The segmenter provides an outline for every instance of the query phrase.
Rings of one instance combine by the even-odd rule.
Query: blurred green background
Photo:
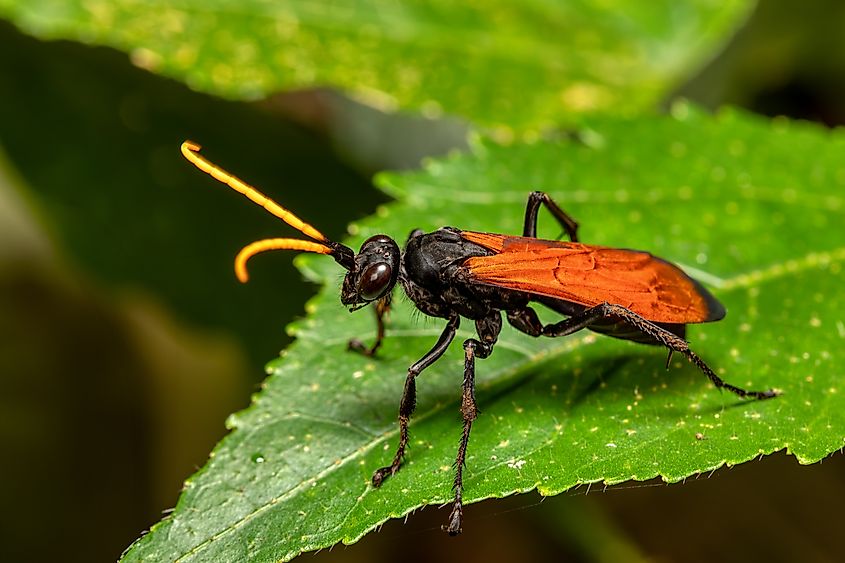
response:
[[[263,366],[289,342],[284,325],[304,312],[304,302],[314,291],[286,259],[255,261],[249,287],[235,282],[230,259],[245,242],[280,233],[279,224],[189,167],[177,151],[186,137],[202,141],[211,159],[270,192],[285,192],[285,204],[333,238],[341,237],[347,224],[374,211],[386,199],[370,183],[374,170],[415,167],[423,157],[465,147],[466,126],[459,120],[383,114],[326,89],[281,94],[253,103],[223,101],[134,67],[125,53],[63,41],[38,41],[0,21],[0,439],[3,445],[0,561],[110,561],[175,503],[183,480],[204,463],[210,449],[225,432],[226,415],[246,406],[264,376]],[[582,490],[543,501],[533,494],[469,506],[466,518],[484,522],[453,542],[439,532],[442,513],[425,509],[405,523],[392,521],[357,544],[317,555],[324,560],[526,559],[708,561],[725,558],[725,542],[734,560],[817,561],[836,560],[845,463],[839,454],[816,466],[800,468],[791,457],[776,455],[679,486],[631,484],[603,492]],[[836,0],[764,1],[723,52],[668,99],[681,95],[710,108],[733,103],[764,114],[813,119],[834,127],[845,122],[845,6]]]

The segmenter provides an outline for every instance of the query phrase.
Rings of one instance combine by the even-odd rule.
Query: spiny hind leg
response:
[[[664,346],[672,353],[677,352],[682,354],[705,374],[718,389],[725,389],[743,398],[767,399],[779,395],[775,390],[753,391],[744,389],[725,382],[696,354],[689,348],[689,344],[682,338],[666,329],[656,325],[623,306],[606,303],[602,303],[557,323],[544,325],[537,316],[535,311],[529,307],[508,312],[508,322],[517,329],[532,336],[560,337],[569,335],[586,328],[595,323],[609,318],[623,320],[633,328]]]

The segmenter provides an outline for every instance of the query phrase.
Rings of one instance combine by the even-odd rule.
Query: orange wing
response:
[[[576,303],[589,307],[605,302],[624,306],[648,320],[661,323],[684,324],[718,320],[725,315],[724,308],[707,290],[677,267],[646,252],[513,236],[463,231],[461,237],[497,253],[490,256],[469,258],[464,264],[473,280],[479,283],[501,287]]]

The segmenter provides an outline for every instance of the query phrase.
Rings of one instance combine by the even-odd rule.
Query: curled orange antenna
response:
[[[308,237],[323,242],[329,242],[328,238],[311,225],[303,221],[294,214],[246,183],[217,166],[198,154],[201,148],[198,144],[191,141],[184,141],[181,146],[181,151],[185,158],[201,170],[245,196]]]
[[[251,243],[240,250],[235,259],[235,269],[236,275],[239,281],[246,283],[249,277],[246,266],[247,261],[253,256],[260,253],[272,250],[295,250],[311,252],[323,254],[333,254],[333,250],[327,246],[315,242],[286,238],[274,238],[261,240]]]
[[[240,282],[245,282],[249,279],[246,264],[249,259],[256,254],[271,250],[296,250],[330,255],[344,268],[351,271],[355,265],[354,259],[355,255],[354,251],[342,244],[331,241],[314,227],[303,221],[294,214],[267,197],[257,190],[199,155],[200,145],[190,141],[184,141],[181,146],[181,151],[185,158],[202,171],[247,197],[303,234],[319,242],[315,242],[286,238],[278,238],[259,240],[244,247],[237,255],[235,261],[235,272]]]

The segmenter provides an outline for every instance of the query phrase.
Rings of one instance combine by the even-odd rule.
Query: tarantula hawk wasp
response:
[[[586,328],[612,337],[667,347],[670,356],[679,352],[703,372],[715,386],[745,398],[767,399],[778,395],[776,390],[751,391],[726,383],[691,349],[685,339],[685,325],[721,320],[726,309],[710,292],[676,266],[646,252],[589,245],[578,242],[578,224],[544,192],[529,193],[522,236],[475,232],[446,226],[428,234],[414,229],[402,251],[392,237],[380,233],[366,240],[357,254],[345,245],[333,241],[283,207],[197,154],[201,147],[186,140],[181,149],[184,156],[198,168],[241,193],[312,240],[273,238],[250,243],[240,251],[235,260],[236,275],[243,283],[248,279],[246,263],[255,254],[271,250],[295,250],[329,255],[347,271],[340,292],[341,303],[353,311],[375,302],[377,337],[372,347],[351,339],[349,348],[373,356],[385,337],[384,316],[389,309],[392,292],[397,283],[423,314],[447,320],[443,331],[430,350],[408,369],[399,410],[399,442],[391,463],[373,472],[372,483],[377,488],[400,468],[408,441],[408,425],[416,403],[416,378],[446,352],[464,317],[475,323],[477,337],[463,341],[465,359],[461,405],[463,428],[455,462],[454,503],[444,530],[454,536],[462,530],[462,479],[471,428],[477,415],[474,385],[476,359],[485,359],[492,353],[502,326],[502,312],[514,328],[530,336],[562,337]],[[536,239],[538,211],[544,205],[568,235],[569,241]],[[539,303],[567,317],[557,323],[543,324],[530,304]]]

